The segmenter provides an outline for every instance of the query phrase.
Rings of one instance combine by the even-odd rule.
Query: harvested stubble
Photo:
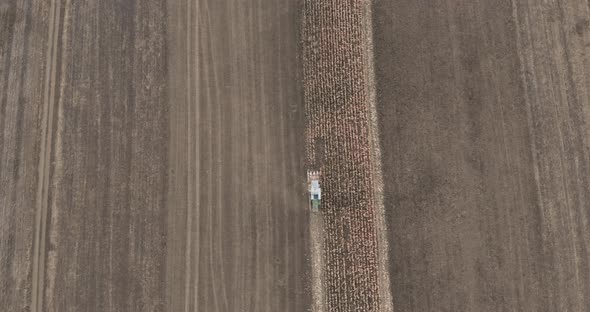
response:
[[[322,207],[325,223],[326,304],[329,311],[378,311],[376,234],[375,236],[373,185],[371,179],[371,165],[367,99],[368,95],[365,76],[367,64],[364,54],[363,13],[364,5],[361,0],[344,1],[336,0],[305,0],[303,15],[303,43],[304,85],[307,122],[307,159],[311,167],[321,169],[323,194]]]

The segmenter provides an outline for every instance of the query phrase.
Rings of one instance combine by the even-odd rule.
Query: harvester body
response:
[[[308,180],[308,188],[310,199],[310,210],[313,212],[319,212],[321,205],[321,197],[320,176],[321,176],[319,171],[309,171],[307,176]]]

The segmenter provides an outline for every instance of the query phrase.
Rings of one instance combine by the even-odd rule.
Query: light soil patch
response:
[[[312,312],[322,312],[326,311],[325,277],[324,273],[325,269],[324,256],[324,237],[323,218],[321,213],[311,213],[310,219],[310,223],[311,269],[312,302]]]
[[[385,211],[383,193],[384,192],[381,159],[381,152],[379,140],[379,134],[377,110],[376,105],[376,91],[374,66],[372,8],[372,1],[363,1],[363,36],[366,65],[365,67],[367,100],[369,117],[368,122],[372,171],[372,176],[374,196],[374,207],[375,229],[377,238],[378,284],[380,311],[385,312],[393,312],[393,306],[390,283],[389,266],[389,247],[385,217]]]

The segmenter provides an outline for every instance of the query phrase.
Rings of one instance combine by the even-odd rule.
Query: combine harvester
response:
[[[308,189],[310,197],[310,210],[313,212],[319,212],[321,205],[321,198],[320,177],[321,175],[319,171],[308,171],[307,174]]]

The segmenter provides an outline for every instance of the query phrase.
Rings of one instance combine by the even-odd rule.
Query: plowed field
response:
[[[588,30],[590,12],[587,1],[570,0],[542,1],[471,1],[381,0],[374,3],[374,33],[378,112],[380,125],[386,210],[389,228],[391,286],[396,311],[590,311],[590,149],[589,54],[590,34]]]

